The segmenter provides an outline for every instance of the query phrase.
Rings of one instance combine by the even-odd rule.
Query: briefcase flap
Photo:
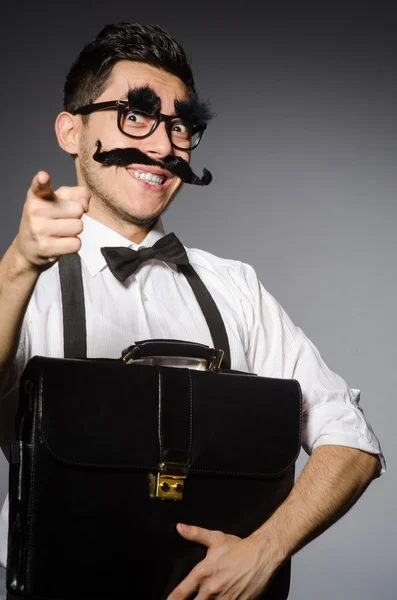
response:
[[[137,364],[123,365],[118,360],[64,359],[35,357],[28,362],[23,379],[33,381],[33,403],[39,440],[51,455],[61,462],[82,467],[157,471],[167,451],[185,456],[189,474],[207,474],[265,478],[281,475],[293,464],[299,454],[301,441],[301,393],[298,381],[259,377],[254,375],[225,372],[213,373],[190,369]]]

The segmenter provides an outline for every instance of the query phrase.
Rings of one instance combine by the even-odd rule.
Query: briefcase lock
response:
[[[150,497],[166,500],[180,501],[183,498],[184,484],[187,474],[187,467],[185,464],[175,463],[166,463],[162,462],[160,466],[160,470],[157,474],[149,473],[149,493]]]

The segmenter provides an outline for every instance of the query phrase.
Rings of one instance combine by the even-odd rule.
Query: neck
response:
[[[140,244],[155,225],[157,220],[153,223],[147,225],[143,225],[127,221],[117,214],[111,214],[106,211],[102,210],[97,206],[91,202],[86,215],[112,229],[125,238],[136,244]]]

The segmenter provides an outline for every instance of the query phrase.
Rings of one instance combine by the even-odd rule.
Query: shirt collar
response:
[[[165,233],[161,219],[158,219],[157,223],[140,244],[135,244],[112,229],[87,215],[83,215],[82,220],[84,229],[79,236],[81,243],[81,247],[78,253],[93,278],[103,269],[108,266],[100,250],[104,246],[118,246],[129,247],[135,250],[143,246],[148,247],[152,246],[165,235]],[[174,270],[170,265],[166,265],[173,270]]]

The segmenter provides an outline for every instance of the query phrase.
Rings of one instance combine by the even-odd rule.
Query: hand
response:
[[[176,529],[186,539],[204,545],[208,548],[206,558],[194,567],[190,573],[173,591],[167,600],[187,600],[197,591],[196,600],[211,600],[215,599],[230,600],[254,600],[263,592],[276,571],[276,567],[271,567],[269,559],[259,543],[251,537],[244,539],[231,535],[194,526],[178,524]]]
[[[14,243],[16,249],[23,262],[23,266],[28,269],[42,270],[52,265],[60,256],[77,252],[80,248],[81,242],[77,236],[82,232],[83,228],[81,217],[88,209],[90,198],[90,193],[85,187],[62,187],[55,191],[51,188],[49,175],[41,170],[34,178],[28,191],[18,234]]]

